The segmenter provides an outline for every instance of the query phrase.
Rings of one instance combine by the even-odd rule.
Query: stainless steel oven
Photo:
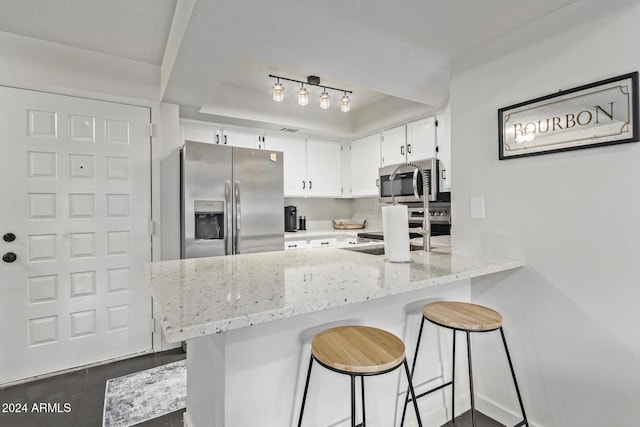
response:
[[[422,177],[418,169],[412,166],[405,166],[399,169],[392,184],[390,177],[398,165],[391,165],[379,169],[379,198],[381,202],[390,203],[393,201],[392,193],[396,202],[406,203],[423,201],[423,186]],[[428,181],[427,185],[428,191],[428,201],[436,201],[438,197],[438,159],[427,159],[414,162],[419,165],[425,172]]]

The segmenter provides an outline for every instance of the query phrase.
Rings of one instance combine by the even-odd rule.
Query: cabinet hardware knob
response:
[[[15,234],[11,233],[6,233],[5,235],[4,233],[3,240],[6,242],[11,242],[15,241],[16,237]]]
[[[303,179],[302,184],[303,182],[302,189],[304,189],[306,188],[306,183]]]

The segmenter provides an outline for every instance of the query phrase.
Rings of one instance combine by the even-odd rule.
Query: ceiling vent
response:
[[[284,127],[286,128],[281,128],[280,131],[292,133],[298,132],[298,129],[288,128]]]

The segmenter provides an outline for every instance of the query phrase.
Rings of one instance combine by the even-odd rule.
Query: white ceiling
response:
[[[157,65],[161,64],[177,0],[0,0],[0,31],[7,32],[70,46]]]
[[[134,60],[163,67],[163,84],[158,96],[164,101],[180,104],[182,116],[242,124],[255,124],[276,129],[283,127],[300,129],[308,134],[348,137],[424,115],[443,107],[448,99],[451,64],[481,51],[482,45],[530,29],[528,43],[599,17],[606,9],[638,0],[535,0],[323,0],[241,0],[0,0],[0,31],[7,32]],[[324,84],[353,91],[351,113],[340,113],[337,101],[342,94],[330,91],[333,102],[331,110],[320,110],[314,98],[320,93],[312,90],[310,105],[299,107],[294,100],[296,84],[285,82],[286,102],[277,104],[271,100],[272,80],[269,73],[304,81],[308,75],[319,75]],[[186,16],[184,29],[174,17]]]

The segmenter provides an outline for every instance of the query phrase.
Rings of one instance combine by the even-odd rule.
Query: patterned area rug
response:
[[[143,371],[108,380],[106,384],[103,420],[103,427],[128,427],[186,407],[186,361],[182,360]]]

